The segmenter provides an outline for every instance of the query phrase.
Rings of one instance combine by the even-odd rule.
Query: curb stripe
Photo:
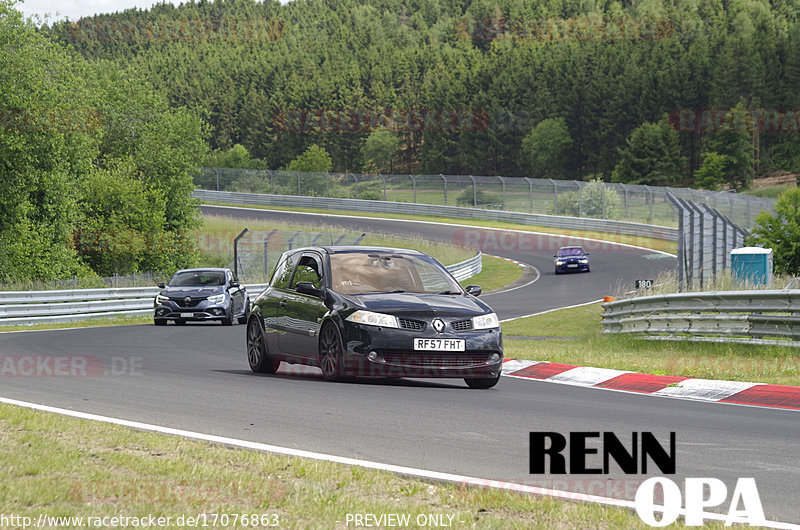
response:
[[[526,361],[509,359],[504,361],[502,375],[527,379],[534,379],[546,382],[584,386],[602,389],[651,395],[656,396],[732,404],[778,408],[790,410],[800,410],[800,387],[748,382],[701,379],[638,373],[619,370],[580,366],[542,361]]]
[[[686,377],[653,375],[629,372],[594,386],[601,388],[620,390],[624,390],[643,393],[652,393],[665,388],[672,384],[678,383],[687,379]]]
[[[763,406],[796,409],[800,409],[800,387],[795,387],[771,384],[763,384],[746,389],[721,400],[723,402],[743,404],[752,404]]]
[[[589,367],[579,367],[548,378],[548,381],[565,383],[570,384],[586,385],[593,386],[628,372],[618,370]]]
[[[548,379],[552,377],[571,370],[577,368],[576,366],[557,363],[542,362],[522,369],[515,372],[512,375],[523,377],[538,379]]]

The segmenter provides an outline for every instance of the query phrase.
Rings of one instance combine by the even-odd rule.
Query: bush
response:
[[[481,206],[502,204],[502,198],[495,195],[486,193],[479,188],[478,187],[477,192],[473,192],[473,186],[470,186],[461,192],[456,199],[456,204],[459,206]]]
[[[572,191],[558,194],[556,214],[577,217],[581,216],[599,218],[616,219],[622,216],[621,200],[614,189],[606,187],[604,182],[600,180],[592,180],[583,187],[582,191]],[[605,187],[605,217],[603,213],[603,191]]]
[[[755,226],[746,242],[749,245],[761,246],[773,249],[774,268],[776,273],[783,274],[800,274],[800,188],[794,188],[783,193],[777,201],[774,214],[764,210],[756,217]]]

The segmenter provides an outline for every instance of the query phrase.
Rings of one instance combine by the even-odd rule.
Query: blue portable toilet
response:
[[[773,252],[771,248],[749,247],[744,247],[731,250],[731,269],[732,277],[736,280],[743,283],[749,283],[755,285],[771,285],[773,280]]]

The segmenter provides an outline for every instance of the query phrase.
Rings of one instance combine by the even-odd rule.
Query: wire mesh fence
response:
[[[679,289],[691,288],[697,285],[702,289],[707,285],[713,284],[716,276],[727,269],[731,251],[743,246],[748,233],[718,210],[705,204],[700,204],[668,194],[667,198],[675,209],[679,217],[678,260],[677,279]]]
[[[365,236],[350,234],[337,234],[325,231],[321,232],[286,231],[275,230],[267,231],[254,230],[246,232],[238,242],[236,256],[239,263],[230,262],[227,267],[237,270],[240,281],[251,283],[261,283],[267,281],[279,258],[284,251],[308,246],[323,245],[358,245]]]
[[[51,290],[84,289],[107,288],[148,287],[156,286],[158,282],[165,281],[169,278],[169,274],[156,272],[143,272],[126,275],[116,275],[101,277],[92,276],[88,277],[74,277],[56,280],[35,280],[0,283],[0,291],[28,291]]]
[[[743,228],[751,228],[757,213],[774,208],[775,199],[725,192],[614,183],[574,181],[520,177],[453,175],[373,175],[349,173],[305,172],[219,168],[202,168],[195,176],[195,187],[210,190],[301,196],[365,199],[437,205],[458,206],[566,216],[621,220],[673,227],[678,225],[678,217],[667,198],[667,193],[715,208]]]

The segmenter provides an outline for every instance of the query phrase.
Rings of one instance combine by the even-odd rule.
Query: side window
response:
[[[283,289],[288,288],[292,273],[294,269],[294,266],[297,261],[297,255],[294,254],[287,257],[278,264],[272,278],[271,286],[275,288],[279,288]]]
[[[321,284],[321,276],[319,263],[313,256],[305,255],[300,260],[293,278],[291,287],[293,288],[300,282],[311,282],[315,287],[319,288]]]

